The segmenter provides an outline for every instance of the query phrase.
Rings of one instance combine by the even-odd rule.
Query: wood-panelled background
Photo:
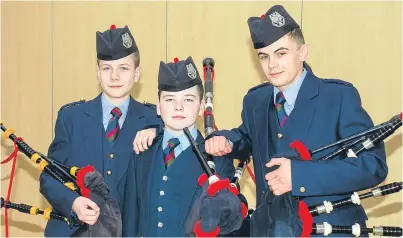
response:
[[[306,40],[310,47],[308,61],[317,76],[339,78],[353,83],[360,92],[364,108],[369,112],[376,125],[402,111],[402,3],[396,1],[372,2],[309,2],[295,1],[277,2],[185,1],[71,2],[1,2],[1,121],[8,127],[15,129],[16,133],[35,149],[45,153],[52,139],[58,109],[63,105],[81,98],[90,99],[96,96],[100,91],[96,78],[95,32],[106,30],[111,23],[121,27],[127,24],[135,38],[141,53],[141,79],[133,90],[133,96],[140,101],[156,102],[157,80],[159,61],[171,61],[175,57],[182,59],[191,55],[201,70],[204,57],[211,56],[216,62],[216,70],[214,110],[217,126],[224,129],[233,128],[239,125],[243,97],[248,89],[262,82],[264,78],[250,40],[247,17],[263,15],[273,4],[283,4],[303,28]],[[39,192],[39,172],[36,166],[21,154],[18,159],[11,201],[45,208],[49,205]],[[402,194],[398,193],[387,197],[367,200],[363,202],[369,217],[368,225],[385,225],[402,226]],[[42,236],[46,222],[39,216],[32,216],[9,210],[10,236]],[[402,181],[402,134],[401,129],[386,141],[389,169],[389,174],[385,183]],[[247,173],[242,180],[242,189],[253,207],[255,202],[254,185]],[[1,166],[1,196],[6,197],[12,162]],[[6,158],[14,148],[9,140],[1,139],[1,159]],[[4,211],[2,210],[1,234],[4,235]]]

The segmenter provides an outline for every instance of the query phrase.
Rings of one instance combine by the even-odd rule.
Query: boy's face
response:
[[[157,112],[161,117],[167,129],[174,133],[181,133],[184,128],[192,126],[196,121],[198,114],[200,117],[203,113],[204,105],[204,101],[201,102],[197,86],[194,86],[190,88],[182,91],[177,92],[173,92],[161,91],[159,102],[157,104]]]
[[[135,82],[139,81],[140,74],[140,70],[138,66],[135,70],[134,59],[133,53],[123,58],[116,60],[110,61],[106,61],[100,60],[98,66],[98,79],[102,89],[108,99],[109,99],[113,102],[114,101],[119,102],[129,97],[132,88]]]
[[[306,60],[308,51],[307,45],[298,45],[296,41],[287,34],[278,40],[267,47],[256,50],[261,64],[262,69],[268,81],[275,86],[281,90],[285,89],[297,79],[302,72],[302,63]]]

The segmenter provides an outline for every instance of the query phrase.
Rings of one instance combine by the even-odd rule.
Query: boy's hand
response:
[[[205,141],[205,149],[207,153],[212,155],[215,156],[223,156],[232,152],[232,148],[230,144],[227,139],[223,136],[215,136]]]
[[[139,154],[141,152],[143,152],[149,148],[149,146],[151,146],[153,141],[156,136],[156,128],[150,128],[148,129],[147,129],[137,132],[136,136],[133,142],[133,150],[134,150],[136,154]]]
[[[79,220],[86,223],[90,225],[94,225],[98,219],[98,218],[100,214],[100,210],[96,203],[95,203],[89,199],[81,196],[75,199],[72,206],[72,210],[77,214]]]

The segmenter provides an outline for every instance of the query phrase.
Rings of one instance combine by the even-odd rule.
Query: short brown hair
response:
[[[296,28],[294,29],[288,33],[289,36],[296,41],[296,43],[300,46],[305,44],[305,42],[303,34],[301,29],[300,28]]]
[[[198,86],[197,84],[198,95],[199,93],[200,102],[203,98],[204,94],[204,89],[203,85],[199,84]],[[161,90],[158,90],[158,98],[160,101],[160,97],[162,92]]]
[[[137,51],[133,53],[134,59],[135,70],[138,66],[139,68],[140,62],[140,55],[139,51]]]
[[[300,28],[296,28],[294,29],[287,34],[297,43],[297,45],[300,47],[305,44],[304,36],[301,29]],[[303,64],[303,66],[306,70],[311,71],[312,71],[312,69],[310,65],[304,61]]]
[[[135,51],[137,52],[132,53],[134,62],[135,69],[139,67],[140,63],[140,55],[139,51]],[[99,63],[100,61],[98,58],[97,60],[97,64],[99,67]]]

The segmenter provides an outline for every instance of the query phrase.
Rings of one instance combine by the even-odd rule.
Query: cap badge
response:
[[[192,79],[195,79],[197,75],[196,70],[192,64],[190,62],[187,66],[186,64],[187,72],[188,76]]]
[[[269,16],[271,20],[273,26],[277,27],[281,27],[285,25],[285,20],[283,16],[281,15],[276,11],[269,15]]]
[[[122,35],[122,40],[123,46],[127,47],[125,48],[130,48],[132,45],[132,40],[127,32],[126,33]]]

